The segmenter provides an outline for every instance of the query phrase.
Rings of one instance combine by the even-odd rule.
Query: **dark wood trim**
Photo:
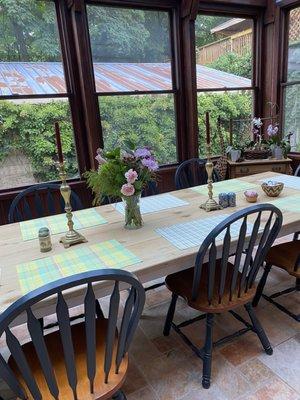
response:
[[[87,137],[88,152],[90,163],[92,168],[96,168],[95,156],[97,148],[103,147],[103,138],[97,97],[93,94],[95,91],[95,86],[89,36],[86,11],[84,0],[76,0],[76,2],[71,9],[71,15],[77,60],[79,67],[79,76],[84,114]]]
[[[162,10],[167,10],[172,8],[176,8],[178,5],[178,0],[162,0],[164,1],[158,0],[87,0],[86,3],[89,4],[97,4],[105,6],[117,7],[136,8],[140,8]]]
[[[226,5],[232,5],[249,7],[260,7],[262,8],[267,7],[267,0],[223,0],[213,0],[214,5],[215,4]],[[203,1],[199,0],[200,5],[202,2]]]
[[[41,94],[21,95],[17,94],[11,95],[0,95],[0,100],[15,100],[30,99],[34,99],[61,98],[68,98],[70,97],[70,93],[66,92],[65,93],[51,94]]]
[[[299,85],[300,84],[300,80],[296,80],[298,81],[283,82],[283,84],[282,82],[280,86],[283,87],[291,86],[295,85]]]
[[[220,88],[208,88],[198,89],[197,87],[197,92],[223,92],[236,91],[251,90],[253,91],[258,88],[254,86],[250,86],[248,87],[232,87]]]
[[[78,66],[76,58],[75,44],[73,39],[72,30],[72,24],[68,7],[64,0],[57,0],[57,17],[62,53],[64,69],[68,88],[71,94],[69,98],[75,143],[79,172],[81,174],[91,167],[90,159],[85,155],[88,154],[87,148],[86,133],[84,122],[84,116],[82,112],[83,107],[79,82],[79,75]]]
[[[173,89],[169,89],[171,90],[162,90],[142,91],[137,91],[109,92],[95,92],[96,96],[100,97],[113,96],[128,96],[137,95],[135,96],[142,95],[169,94],[175,94],[177,90]]]
[[[288,7],[288,8],[292,8],[296,7],[300,5],[300,1],[298,0],[277,0],[276,3],[277,7],[283,8]]]

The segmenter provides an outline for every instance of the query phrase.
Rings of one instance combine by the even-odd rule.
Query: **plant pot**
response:
[[[125,226],[124,224],[125,229],[138,229],[142,227],[143,226],[143,222],[140,209],[140,199],[141,195],[134,195],[132,196],[124,197],[122,198],[123,200],[125,212]]]
[[[239,160],[241,156],[241,150],[236,150],[232,149],[230,152],[230,156],[232,161],[235,162]]]
[[[283,159],[283,149],[279,146],[275,146],[273,151],[274,157],[275,159],[279,160]]]

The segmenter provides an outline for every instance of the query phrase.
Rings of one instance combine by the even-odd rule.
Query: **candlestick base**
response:
[[[201,205],[200,206],[201,209],[203,209],[208,212],[222,209],[222,208],[213,198],[209,198],[206,202]]]
[[[73,231],[68,231],[64,237],[61,237],[60,242],[61,243],[63,244],[64,248],[68,248],[73,245],[81,243],[85,243],[88,242],[86,238],[75,230],[71,230]]]

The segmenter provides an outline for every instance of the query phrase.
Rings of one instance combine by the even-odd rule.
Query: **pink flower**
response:
[[[125,174],[125,178],[126,178],[128,183],[131,184],[132,184],[137,180],[138,176],[137,172],[132,169],[129,169]]]
[[[128,197],[131,196],[135,193],[135,189],[133,185],[129,183],[125,184],[124,184],[121,189],[121,194]]]

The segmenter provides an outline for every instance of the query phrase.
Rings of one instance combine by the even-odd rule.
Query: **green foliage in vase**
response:
[[[110,198],[131,197],[134,195],[140,195],[142,191],[147,185],[151,181],[155,180],[155,172],[159,167],[151,151],[146,147],[133,150],[123,150],[119,147],[111,151],[105,152],[99,149],[96,158],[99,163],[98,171],[91,170],[85,173],[88,185],[92,190],[95,196],[94,200],[94,204],[100,204],[104,198],[108,197]]]

